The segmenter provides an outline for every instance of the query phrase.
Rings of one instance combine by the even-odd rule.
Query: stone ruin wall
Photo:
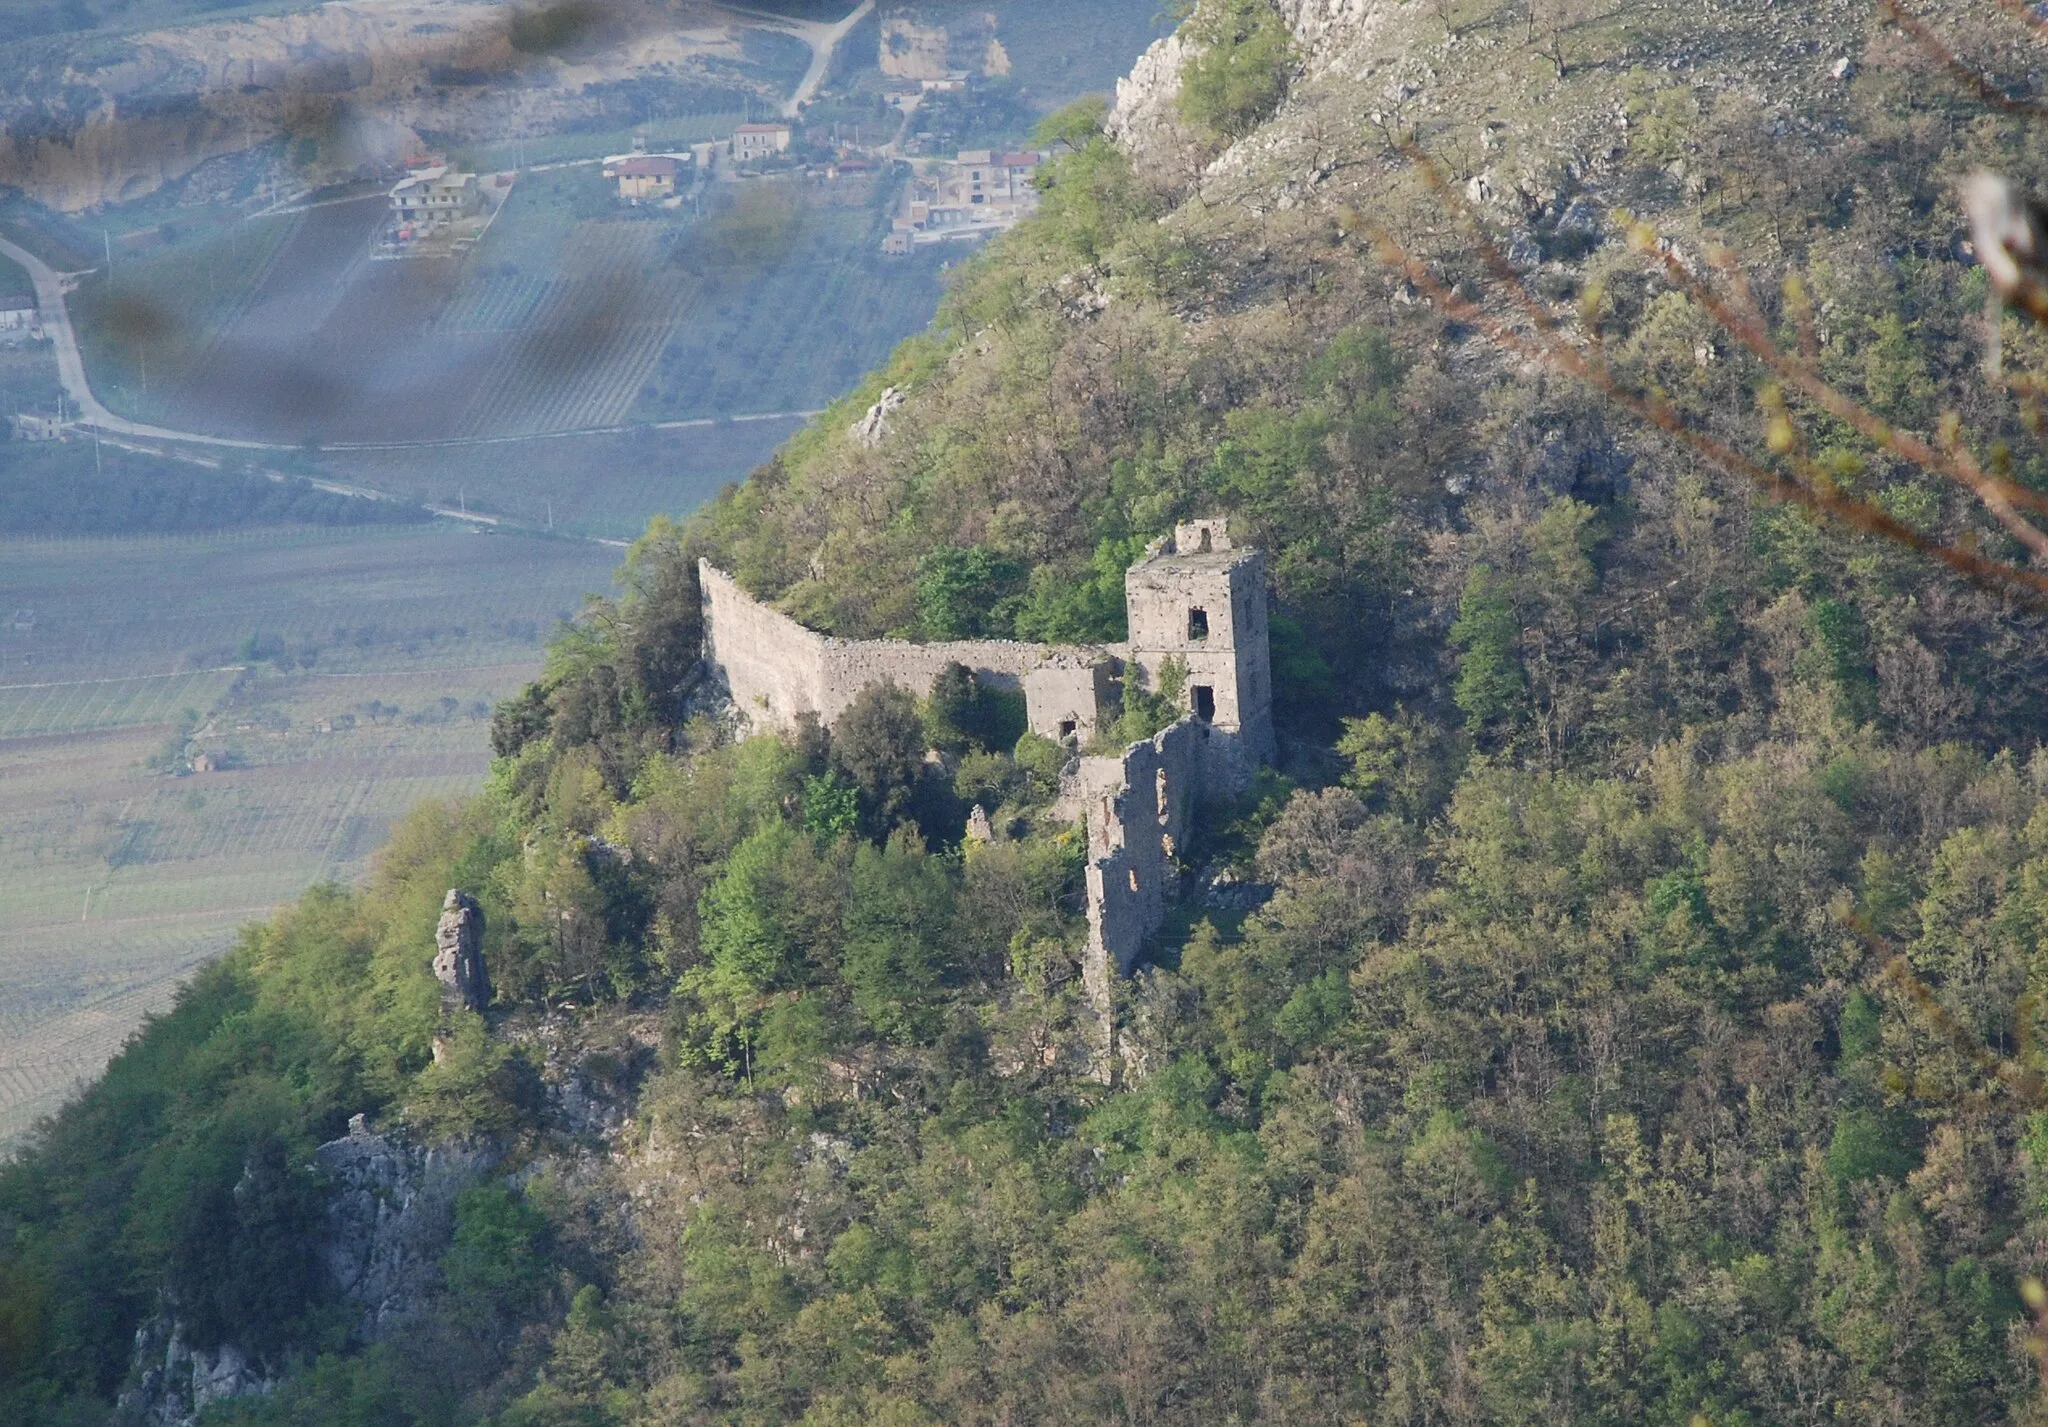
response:
[[[1229,789],[1243,780],[1245,755],[1264,752],[1189,715],[1151,739],[1128,746],[1121,756],[1076,757],[1064,775],[1057,814],[1085,821],[1088,939],[1083,968],[1085,986],[1103,1024],[1101,1073],[1112,1074],[1114,1065],[1113,982],[1131,972],[1147,943],[1163,926],[1197,803],[1209,792]],[[1100,665],[1102,656],[1126,651],[1064,649],[1007,641],[969,641],[923,645],[900,641],[848,641],[818,634],[751,597],[723,572],[701,563],[706,661],[722,671],[733,702],[752,730],[788,728],[802,710],[814,711],[828,727],[867,686],[888,678],[922,696],[945,665],[956,661],[982,673],[998,686],[1015,687],[1034,669],[1075,660]],[[1045,692],[1061,698],[1080,677],[1063,670]]]
[[[698,568],[704,613],[705,658],[724,675],[733,704],[752,729],[789,729],[801,712],[810,711],[829,727],[870,685],[890,680],[922,699],[945,666],[956,662],[976,671],[992,686],[1018,692],[1027,673],[1059,661],[1097,662],[1110,651],[997,640],[920,643],[898,640],[846,640],[816,633],[751,596],[728,575],[703,561]]]
[[[1089,936],[1083,967],[1084,981],[1094,1004],[1105,1009],[1110,1005],[1112,978],[1129,975],[1146,943],[1164,924],[1170,894],[1179,875],[1176,860],[1187,840],[1195,807],[1204,791],[1205,747],[1211,732],[1192,718],[1185,718],[1148,740],[1129,746],[1121,757],[1080,758],[1062,787],[1062,807],[1076,811],[1086,826],[1088,859],[1085,871]]]
[[[700,560],[699,573],[703,613],[704,659],[722,673],[733,705],[748,727],[787,728],[801,709],[817,710],[822,700],[825,638],[749,596],[731,577]]]

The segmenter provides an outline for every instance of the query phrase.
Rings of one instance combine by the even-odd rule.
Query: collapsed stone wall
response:
[[[1030,672],[1061,661],[1099,662],[1105,651],[1000,640],[979,640],[926,643],[892,640],[845,640],[812,631],[749,595],[729,575],[702,561],[698,570],[704,611],[705,659],[723,674],[734,707],[751,730],[789,729],[800,713],[811,712],[829,727],[869,686],[889,680],[922,697],[947,665],[956,662],[976,671],[990,685],[1016,692]]]
[[[1088,936],[1082,977],[1101,1029],[1098,1071],[1113,1076],[1116,1059],[1113,983],[1130,975],[1147,944],[1164,926],[1196,805],[1205,797],[1232,793],[1271,752],[1263,563],[1254,552],[1232,552],[1219,524],[1183,558],[1174,550],[1155,550],[1129,577],[1134,632],[1147,621],[1168,632],[1146,646],[1153,661],[1181,657],[1217,696],[1207,712],[1190,711],[1169,728],[1110,757],[1076,757],[1065,772],[1057,815],[1085,821]],[[947,663],[964,664],[998,687],[1025,687],[1032,730],[1053,737],[1093,734],[1092,711],[1106,707],[1112,666],[1140,657],[1129,644],[1086,650],[996,640],[919,644],[902,641],[847,641],[816,633],[748,595],[727,574],[700,563],[706,661],[722,674],[734,706],[748,731],[787,729],[806,711],[830,726],[865,688],[888,679],[922,696]],[[1213,634],[1188,628],[1190,600],[1216,619]]]
[[[1089,938],[1083,966],[1084,982],[1096,1006],[1108,1010],[1113,978],[1129,975],[1147,942],[1161,929],[1178,876],[1177,856],[1186,843],[1194,809],[1204,792],[1205,745],[1212,731],[1190,716],[1116,757],[1081,758],[1063,784],[1063,801],[1077,806],[1086,828],[1088,860],[1085,870]]]

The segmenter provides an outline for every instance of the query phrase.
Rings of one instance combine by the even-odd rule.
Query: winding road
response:
[[[809,45],[813,53],[812,63],[790,99],[782,107],[783,118],[796,118],[820,89],[827,77],[838,46],[851,31],[874,10],[877,0],[863,0],[852,12],[836,23],[806,21],[733,6],[727,7],[729,12],[800,38]]]
[[[55,349],[63,391],[78,413],[78,424],[110,434],[204,444],[235,449],[264,450],[290,449],[273,443],[199,435],[130,421],[109,411],[92,392],[66,302],[67,278],[79,275],[59,273],[29,251],[0,236],[0,253],[24,269],[34,285],[41,322]]]
[[[43,329],[53,341],[63,393],[77,412],[75,425],[107,435],[248,451],[282,451],[298,449],[286,444],[176,430],[121,418],[104,405],[92,390],[65,297],[80,275],[62,273],[10,239],[0,235],[0,254],[25,269],[34,287]],[[864,0],[836,23],[806,21],[733,6],[727,7],[731,14],[803,39],[813,52],[811,64],[783,110],[784,117],[796,118],[824,84],[839,45],[875,8],[877,0]],[[603,427],[541,432],[513,437],[456,438],[384,443],[335,443],[328,449],[394,451],[614,433],[628,428]],[[743,422],[813,418],[815,410],[748,414],[727,419]],[[670,430],[715,425],[715,418],[655,423],[657,429]]]

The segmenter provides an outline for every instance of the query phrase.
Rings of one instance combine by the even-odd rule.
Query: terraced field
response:
[[[664,261],[659,227],[642,222],[589,222],[577,227],[563,256],[559,274],[513,338],[502,345],[481,382],[478,396],[454,431],[462,436],[526,435],[610,426],[622,421],[687,308],[696,286],[677,265]]]
[[[616,551],[585,543],[485,536],[438,526],[376,532],[287,530],[177,539],[0,541],[0,616],[0,691],[0,1143],[21,1131],[103,1061],[197,964],[227,946],[238,927],[319,880],[357,877],[393,820],[421,800],[471,793],[488,767],[488,710],[538,670],[541,639],[557,617],[606,584]],[[260,651],[229,664],[221,652]]]

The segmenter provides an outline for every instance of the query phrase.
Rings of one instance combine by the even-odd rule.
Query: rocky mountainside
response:
[[[2039,334],[2008,316],[1988,382],[1985,295],[1953,184],[1980,162],[2042,191],[2026,19],[1934,6],[1919,34],[1850,6],[1203,0],[1105,104],[1054,115],[1041,214],[961,269],[935,327],[689,525],[656,521],[620,570],[621,592],[555,641],[544,677],[497,713],[491,786],[469,805],[419,809],[361,890],[319,889],[212,966],[0,1179],[0,1417],[98,1423],[122,1400],[171,1421],[211,1393],[207,1423],[668,1424],[2038,1422],[2048,1189],[2039,1008],[2048,989],[2048,742],[2041,613],[1958,575],[2026,554],[1951,468],[2013,504],[2048,505],[2031,393]],[[1054,809],[1071,750],[1015,731],[1013,709],[964,670],[867,690],[833,725],[735,742],[701,670],[700,555],[813,628],[842,635],[1115,644],[1132,555],[1179,520],[1217,513],[1270,558],[1278,768],[1192,819],[1166,927],[1114,999],[1123,1069],[1112,1086],[1072,1075],[1060,1051],[1082,1023],[1083,843]],[[443,908],[480,934],[491,1000],[445,999],[430,965]],[[1123,690],[1119,738],[1180,714],[1161,685]],[[414,1215],[436,1155],[465,1179],[448,1216]]]

